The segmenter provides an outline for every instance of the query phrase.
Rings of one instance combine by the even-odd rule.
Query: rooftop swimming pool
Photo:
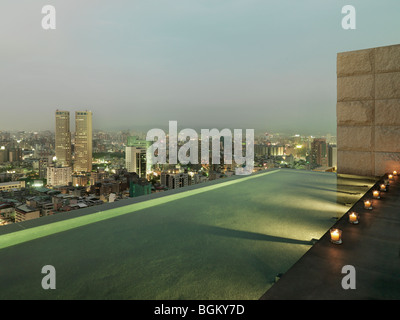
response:
[[[143,201],[138,198],[113,205],[78,210],[81,215],[52,221],[45,217],[19,224],[20,231],[8,232],[4,228],[0,234],[0,299],[227,299],[259,299],[272,285],[277,274],[284,273],[312,247],[311,239],[318,239],[374,185],[374,180],[352,176],[339,176],[334,173],[326,173],[280,169],[255,174],[250,176],[221,179],[216,182],[150,196]],[[40,284],[44,275],[40,272],[44,265],[53,265],[56,270],[56,290],[44,290]],[[69,217],[67,213],[59,217]]]

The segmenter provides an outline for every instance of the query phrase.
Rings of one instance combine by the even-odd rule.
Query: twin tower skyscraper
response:
[[[75,111],[75,135],[71,136],[70,123],[70,112],[57,110],[55,116],[55,152],[57,165],[64,167],[73,167],[73,171],[77,173],[92,172],[92,111]]]

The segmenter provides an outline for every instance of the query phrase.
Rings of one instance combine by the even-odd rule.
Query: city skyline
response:
[[[0,129],[4,131],[53,129],[50,115],[55,110],[92,110],[96,116],[94,129],[147,131],[153,128],[166,127],[169,120],[176,120],[185,127],[197,128],[235,128],[267,131],[302,132],[310,134],[336,132],[336,53],[398,43],[396,31],[400,26],[396,14],[400,8],[400,3],[393,1],[376,2],[356,0],[352,2],[357,11],[357,30],[343,30],[341,26],[342,8],[348,2],[338,1],[329,3],[282,1],[278,3],[259,1],[241,1],[203,2],[178,0],[161,3],[154,1],[128,1],[64,2],[54,0],[51,4],[57,9],[57,29],[44,31],[41,27],[41,4],[5,1],[0,31],[4,46],[0,56],[5,63],[2,67],[2,116],[0,120]]]
[[[301,132],[295,128],[286,131],[280,130],[255,130],[256,137],[262,137],[268,135],[276,136],[295,137],[309,137],[313,138],[320,137],[336,137],[335,132],[330,132],[322,130],[313,134],[308,132]],[[49,125],[49,127],[45,128],[26,130],[23,128],[14,127],[12,130],[0,130],[0,133],[11,133],[15,135],[20,135],[23,131],[24,133],[39,134],[45,134],[48,132],[56,136],[57,130],[57,122],[55,122],[55,125]],[[100,133],[104,133],[117,134],[122,132],[129,133],[131,138],[134,138],[140,136],[146,136],[146,131],[137,130],[137,128],[116,129],[112,129],[96,128],[96,124],[94,121],[92,130],[93,134]],[[74,139],[72,134],[76,133],[76,125],[75,121],[71,121],[69,131],[71,135],[71,142]],[[160,126],[160,128],[168,133],[168,124],[166,125]],[[185,127],[179,123],[178,130],[184,129]],[[73,108],[71,111],[61,111],[64,112],[75,112]],[[226,128],[220,127],[222,128],[216,128],[217,130],[221,130]],[[200,132],[201,128],[195,128]],[[59,111],[57,108],[53,113]]]

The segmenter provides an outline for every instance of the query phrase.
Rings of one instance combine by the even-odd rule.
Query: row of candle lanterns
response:
[[[393,173],[392,174],[388,174],[388,179],[384,179],[384,183],[380,184],[379,189],[380,190],[374,190],[372,191],[372,195],[374,199],[380,199],[380,192],[387,192],[390,184],[391,183],[389,182],[394,180],[394,176],[398,175],[397,171],[393,171]],[[335,228],[331,228],[330,230],[331,242],[335,244],[341,244],[342,242],[342,230]],[[349,223],[354,224],[358,224],[359,222],[358,217],[359,219],[359,214],[353,211],[348,213],[348,219]],[[364,199],[364,209],[371,210],[372,210],[372,200],[368,199]]]

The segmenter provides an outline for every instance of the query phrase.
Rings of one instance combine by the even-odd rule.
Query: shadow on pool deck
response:
[[[270,235],[253,232],[238,230],[230,229],[216,226],[206,225],[197,225],[206,233],[207,233],[219,236],[237,238],[252,240],[257,240],[264,241],[286,243],[295,244],[312,245],[311,241],[300,240],[282,237],[272,236]]]

